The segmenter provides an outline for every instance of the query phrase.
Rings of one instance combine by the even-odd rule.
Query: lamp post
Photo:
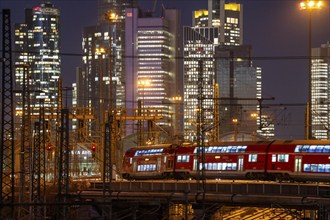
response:
[[[307,10],[309,15],[309,27],[308,48],[309,64],[308,69],[309,67],[308,76],[308,82],[309,86],[307,112],[307,116],[305,138],[308,139],[312,139],[312,11],[314,10],[318,10],[322,9],[323,5],[322,1],[307,0],[305,1],[300,2],[300,9],[303,10]]]
[[[100,134],[102,134],[102,126],[104,122],[104,94],[103,75],[103,59],[106,53],[106,52],[105,48],[99,47],[101,48],[96,48],[95,55],[97,55],[99,60],[100,60],[99,65],[99,74],[98,78],[99,84],[99,129],[98,127]],[[102,135],[99,136],[101,137],[100,142],[101,143],[102,141]]]
[[[180,118],[179,113],[181,106],[178,106],[181,104],[182,98],[179,94],[178,96],[176,96],[172,97],[172,100],[175,105],[174,116],[175,123],[173,123],[174,127],[174,137],[179,137],[179,135],[181,128],[181,122]]]
[[[138,92],[142,87],[142,101],[141,105],[138,110],[140,116],[145,116],[145,103],[144,99],[145,93],[145,87],[149,86],[150,85],[150,81],[148,80],[138,80],[137,85],[138,83]],[[139,120],[138,133],[139,134],[138,141],[139,145],[143,145],[145,144],[144,139],[144,131],[143,133],[144,127],[144,120]],[[141,102],[140,96],[138,97],[139,101]],[[143,111],[140,110],[143,109]]]
[[[234,134],[234,141],[236,142],[237,141],[238,131],[238,119],[237,118],[233,118],[232,121],[235,127]]]
[[[112,112],[113,104],[114,106],[113,95],[113,78],[111,78],[115,75],[116,67],[116,59],[115,61],[116,56],[114,51],[116,47],[116,42],[117,22],[119,18],[119,17],[117,13],[113,11],[108,11],[110,12],[106,13],[106,18],[109,22],[109,49],[108,53],[109,65],[109,77],[110,81],[109,84],[110,84],[109,91],[109,112]]]
[[[138,85],[141,89],[142,87],[142,108],[145,108],[145,104],[144,100],[145,96],[144,98],[145,94],[145,87],[148,87],[150,84],[150,80],[140,80],[138,81]]]

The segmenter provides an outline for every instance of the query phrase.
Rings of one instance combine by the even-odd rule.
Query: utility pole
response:
[[[1,123],[0,138],[1,136],[0,145],[0,219],[14,219],[14,202],[15,190],[14,185],[15,181],[14,168],[14,139],[15,141],[14,132],[14,115],[13,92],[13,83],[12,60],[11,33],[11,20],[10,18],[11,14],[9,9],[3,9],[2,12],[2,76],[1,99]]]
[[[198,99],[197,126],[197,174],[198,172],[197,179],[197,188],[202,195],[202,199],[203,213],[205,213],[205,191],[206,187],[205,170],[205,160],[204,131],[203,133],[204,121],[203,100],[204,100],[203,91],[203,67],[204,65],[203,60],[199,60],[198,63]]]

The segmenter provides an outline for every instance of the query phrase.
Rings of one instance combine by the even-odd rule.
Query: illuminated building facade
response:
[[[330,96],[330,91],[329,87],[330,81],[330,44],[322,44],[320,48],[313,48],[312,51],[311,88],[311,96],[312,104],[311,102],[312,116],[312,120],[311,124],[312,130],[312,134],[313,138],[318,139],[329,139],[330,137],[329,127],[330,119],[330,104],[329,100]]]
[[[139,11],[137,8],[126,9],[126,21],[125,25],[126,41],[126,101],[127,111],[138,108],[138,103],[140,100],[142,108],[149,108],[148,114],[157,114],[163,117],[163,121],[157,121],[157,125],[167,130],[170,126],[175,109],[172,101],[172,97],[182,95],[182,72],[180,68],[180,64],[181,60],[176,58],[180,56],[182,48],[180,40],[181,34],[180,26],[181,28],[180,14],[177,9],[163,9],[163,17],[153,17],[151,13]],[[129,133],[134,133],[134,128],[127,128]],[[129,113],[134,115],[134,112]]]
[[[256,132],[259,128],[260,123],[259,112],[259,107],[257,99],[261,98],[261,67],[253,67],[251,59],[251,46],[218,46],[215,53],[216,61],[216,80],[220,89],[220,130],[222,135],[233,132],[237,129],[240,131],[251,133]],[[236,119],[235,123],[232,122]]]
[[[243,45],[243,8],[242,4],[234,3],[227,3],[223,0],[208,0],[208,9],[203,9],[197,10],[193,12],[193,19],[192,23],[194,27],[212,27],[219,28],[219,43],[225,45]]]
[[[196,133],[198,124],[198,111],[199,103],[198,96],[201,95],[203,100],[202,104],[201,115],[203,123],[201,126],[212,126],[213,122],[214,100],[213,101],[214,93],[215,74],[214,65],[214,46],[218,40],[218,28],[198,27],[184,27],[184,32],[183,36],[184,40],[184,140],[196,141],[197,137]],[[198,83],[202,77],[202,91],[199,90]],[[200,69],[199,65],[200,61],[202,64]],[[203,74],[200,78],[199,74]]]
[[[59,27],[60,11],[52,3],[44,3],[31,9],[26,9],[25,14],[25,23],[15,24],[15,52],[15,71],[16,89],[18,92],[16,93],[17,103],[16,111],[21,112],[23,107],[22,104],[22,94],[24,82],[24,71],[25,73],[25,85],[29,87],[31,112],[36,115],[39,114],[39,108],[41,104],[40,100],[43,100],[43,105],[45,108],[45,114],[50,114],[51,108],[56,109],[58,105],[58,80],[61,74],[60,41],[60,32]]]
[[[76,81],[73,86],[75,90],[76,97],[73,98],[74,106],[93,108],[96,118],[103,120],[100,115],[111,108],[125,108],[125,101],[126,97],[125,90],[125,66],[123,57],[125,52],[125,9],[128,7],[133,7],[137,4],[135,0],[98,0],[98,24],[94,26],[85,27],[83,31],[82,52],[83,50],[82,66],[77,68],[76,77]],[[95,123],[90,130],[92,134],[98,131]],[[74,122],[74,128],[76,127]]]

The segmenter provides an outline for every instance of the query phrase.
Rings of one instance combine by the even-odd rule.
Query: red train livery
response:
[[[167,178],[184,179],[200,177],[210,179],[249,179],[272,180],[316,181],[330,182],[330,141],[310,140],[293,140],[281,141],[238,142],[230,142],[200,147],[189,144],[184,144],[180,146],[173,144],[166,144],[131,148],[125,154],[123,160],[123,178],[128,179],[160,179]]]

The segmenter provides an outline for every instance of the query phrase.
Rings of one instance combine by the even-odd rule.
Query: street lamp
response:
[[[237,141],[238,131],[238,119],[237,118],[233,118],[232,121],[235,127],[234,136],[234,141],[236,142]]]
[[[98,47],[95,51],[95,55],[97,55],[100,62],[99,63],[99,73],[98,77],[99,85],[99,123],[99,129],[101,133],[102,131],[102,125],[104,121],[103,114],[104,116],[104,89],[103,80],[104,76],[103,71],[103,60],[106,53],[106,49],[102,47]]]
[[[306,139],[312,139],[312,11],[314,10],[318,10],[322,9],[323,5],[322,1],[307,0],[305,1],[300,2],[300,9],[303,10],[307,10],[309,14],[309,33],[308,46],[309,62],[308,81],[309,87],[308,100],[307,111],[306,134]]]
[[[139,116],[145,116],[145,112],[144,107],[145,109],[144,97],[145,93],[144,95],[145,87],[146,87],[150,85],[150,80],[139,80],[137,81],[138,97],[139,101],[138,108],[138,112]],[[144,127],[144,120],[139,120],[138,125],[138,141],[139,145],[144,145],[144,131],[143,133]],[[142,102],[141,104],[141,99],[139,93],[140,88],[142,88]],[[143,110],[143,111],[141,110],[142,108]]]
[[[181,115],[180,117],[179,113],[181,110],[181,106],[178,106],[181,104],[182,98],[179,94],[178,96],[176,96],[172,97],[172,100],[175,105],[174,110],[174,117],[175,123],[173,123],[174,129],[174,137],[179,137],[179,134],[182,128],[181,121]]]
[[[148,87],[150,84],[150,80],[138,80],[138,87],[142,88],[142,98],[143,106],[142,104],[143,109],[145,106],[144,99],[145,93],[144,95],[145,91],[145,87]]]

